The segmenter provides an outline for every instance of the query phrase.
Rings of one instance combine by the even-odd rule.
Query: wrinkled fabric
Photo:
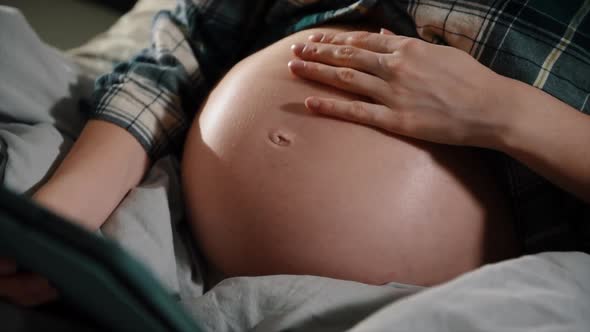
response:
[[[66,58],[58,51],[42,43],[19,12],[9,7],[0,6],[0,42],[3,46],[0,52],[0,71],[2,75],[0,82],[0,165],[0,174],[4,173],[3,182],[6,186],[18,192],[29,192],[54,168],[67,152],[82,129],[85,117],[79,111],[80,104],[92,94],[92,81],[81,77],[74,62]]]
[[[201,297],[192,300],[186,299],[185,306],[205,331],[349,331],[353,332],[402,331],[479,332],[514,331],[571,332],[588,331],[590,327],[590,255],[578,252],[551,252],[519,258],[485,266],[439,286],[424,289],[417,287],[396,284],[373,286],[354,282],[307,276],[275,276],[248,278],[244,277],[227,279]]]

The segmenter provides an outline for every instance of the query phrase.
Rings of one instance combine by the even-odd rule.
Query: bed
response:
[[[377,286],[320,277],[287,275],[229,278],[215,285],[188,234],[184,219],[177,158],[169,156],[156,161],[140,185],[131,191],[101,229],[101,235],[113,239],[151,271],[156,278],[205,331],[454,331],[590,331],[590,256],[578,251],[545,252],[486,266],[437,287],[425,288],[393,283]],[[80,109],[88,108],[94,80],[100,74],[109,72],[115,63],[125,60],[149,44],[149,23],[157,10],[174,8],[173,0],[142,0],[107,31],[74,50],[60,52],[41,43],[18,11],[1,7],[0,40],[9,41],[14,34],[22,37],[0,60],[4,80],[0,85],[0,178],[7,187],[19,193],[31,194],[66,154],[82,128],[84,116]],[[66,322],[30,311],[22,311],[3,303],[0,307],[0,319],[9,331],[29,331],[34,324],[23,324],[26,320],[53,324],[61,330],[84,330],[77,322]]]

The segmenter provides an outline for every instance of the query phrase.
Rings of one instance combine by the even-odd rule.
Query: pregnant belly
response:
[[[391,135],[375,129],[312,114],[304,108],[303,99],[310,95],[333,97],[350,100],[358,97],[296,78],[289,73],[287,63],[291,58],[289,45],[305,40],[312,30],[290,36],[247,58],[235,66],[212,91],[188,134],[182,165],[183,183],[188,211],[195,237],[207,261],[225,276],[283,274],[308,274],[380,284],[392,281],[433,286],[486,263],[512,257],[515,252],[514,239],[504,201],[477,152],[468,149],[426,143]],[[335,31],[343,28],[320,28],[313,31]]]

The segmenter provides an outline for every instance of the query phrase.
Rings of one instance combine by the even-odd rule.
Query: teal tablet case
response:
[[[146,332],[167,331],[192,332],[201,331],[197,324],[154,278],[148,270],[127,254],[114,242],[95,235],[37,205],[27,197],[17,195],[4,188],[0,188],[0,256],[10,257],[16,260],[20,267],[43,275],[58,289],[62,298],[92,319],[107,331],[139,331]]]

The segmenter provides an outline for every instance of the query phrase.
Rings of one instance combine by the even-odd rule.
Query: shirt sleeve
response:
[[[95,83],[94,106],[90,112],[90,119],[104,120],[124,128],[139,141],[152,161],[169,152],[172,148],[180,146],[194,114],[213,84],[236,57],[242,45],[242,37],[252,26],[255,7],[246,0],[179,0],[174,11],[161,11],[154,18],[151,34],[151,45],[130,60],[117,65],[111,73],[99,77]]]

